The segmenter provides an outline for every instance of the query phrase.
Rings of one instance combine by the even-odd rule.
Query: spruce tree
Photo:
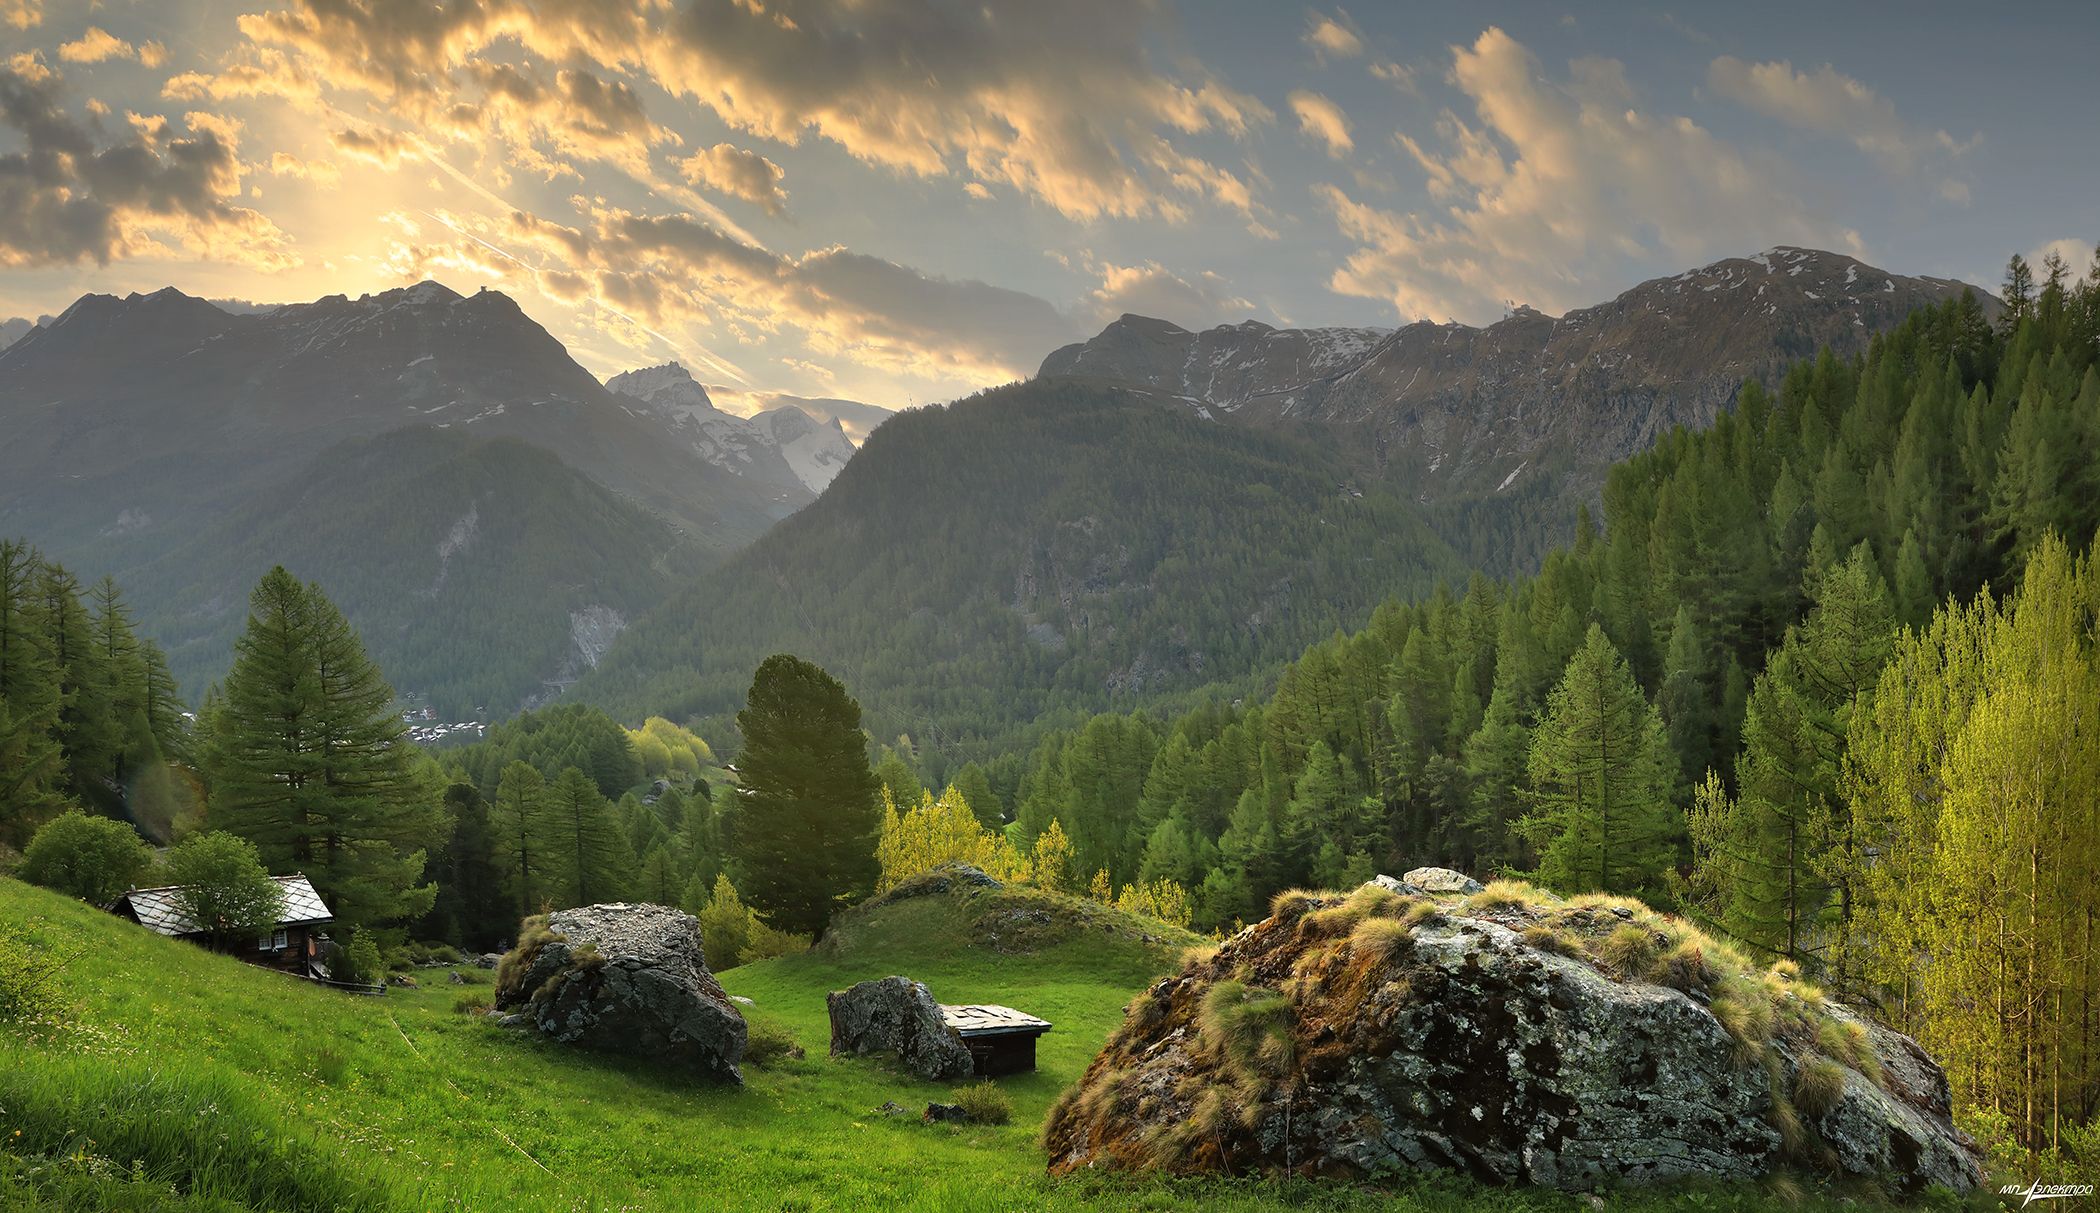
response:
[[[391,691],[341,614],[316,586],[303,586],[279,566],[259,582],[213,726],[208,768],[212,822],[254,842],[267,865],[306,873],[341,920],[368,927],[418,917],[429,909],[437,890],[423,881],[427,850],[440,839],[439,791],[420,778]]]
[[[835,908],[867,894],[878,873],[874,844],[880,820],[879,783],[868,764],[859,705],[834,678],[814,664],[785,654],[770,657],[758,667],[738,722],[743,739],[736,772],[744,794],[734,842],[735,869],[745,898],[779,930],[820,935]]]
[[[1628,666],[1595,624],[1548,700],[1547,710],[1534,737],[1528,763],[1534,809],[1521,828],[1540,850],[1539,879],[1559,892],[1598,891],[1657,895],[1673,862],[1683,820],[1672,802],[1676,764],[1659,717],[1642,697]]]

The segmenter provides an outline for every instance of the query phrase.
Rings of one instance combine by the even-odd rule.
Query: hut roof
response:
[[[128,909],[130,916],[147,928],[166,936],[181,936],[201,933],[206,929],[191,917],[186,900],[180,895],[185,886],[161,886],[127,891],[112,908],[121,912]],[[284,896],[276,927],[330,923],[333,916],[307,877],[302,874],[273,877]]]
[[[1053,1027],[1048,1021],[1000,1005],[942,1005],[944,1024],[963,1038],[1014,1035],[1040,1035]]]

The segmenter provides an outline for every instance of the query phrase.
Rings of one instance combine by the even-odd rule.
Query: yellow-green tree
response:
[[[2095,926],[2100,914],[2100,634],[2100,572],[2091,556],[2075,563],[2066,545],[2052,535],[2036,546],[2016,595],[2001,604],[1985,593],[1969,606],[1942,609],[1924,632],[1906,634],[1850,740],[1845,773],[1858,848],[1841,867],[1859,910],[1850,960],[1886,991],[1886,1006],[1945,1065],[1959,1101],[2006,1115],[2029,1148],[2053,1148],[2062,1129],[2086,1117],[2100,1093],[2100,1048],[2087,1028],[2100,1008]]]
[[[921,793],[920,803],[900,813],[887,788],[882,791],[884,814],[876,851],[880,869],[875,891],[885,892],[921,873],[947,863],[968,863],[1001,880],[1023,880],[1029,875],[1029,863],[1005,836],[985,829],[961,792],[951,785],[937,800],[929,793]]]

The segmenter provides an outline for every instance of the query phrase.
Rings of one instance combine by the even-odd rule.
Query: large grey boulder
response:
[[[637,1056],[726,1081],[742,1081],[739,1066],[747,1041],[747,1024],[705,965],[698,921],[691,915],[658,905],[610,903],[557,911],[535,930],[532,924],[499,969],[496,1006],[521,1009],[541,1033],[563,1043]]]
[[[940,1007],[924,984],[898,975],[859,983],[847,990],[831,992],[826,996],[832,1030],[831,1055],[892,1052],[908,1070],[932,1081],[949,1081],[966,1077],[972,1072],[973,1059],[958,1035],[947,1027]]]
[[[1753,1178],[1794,1166],[1875,1178],[1905,1192],[1936,1184],[1964,1193],[1982,1180],[1975,1144],[1951,1124],[1944,1074],[1914,1042],[1817,998],[1784,974],[1723,967],[1717,949],[1681,924],[1631,903],[1558,900],[1540,892],[1475,907],[1447,897],[1407,896],[1380,882],[1350,894],[1296,899],[1132,1002],[1126,1022],[1048,1119],[1045,1135],[1053,1173],[1100,1166],[1243,1175],[1257,1171],[1376,1177],[1429,1168],[1577,1191],[1690,1177]],[[1416,869],[1405,883],[1426,889],[1443,882]],[[1743,1014],[1754,999],[1769,1015]]]

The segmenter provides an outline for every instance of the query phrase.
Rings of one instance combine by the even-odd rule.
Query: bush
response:
[[[1004,1125],[1011,1121],[1013,1110],[1012,1103],[1008,1095],[988,1079],[977,1083],[958,1087],[951,1092],[951,1102],[963,1109],[970,1122],[989,1125]]]
[[[171,850],[167,864],[169,883],[184,887],[190,915],[221,943],[243,939],[251,940],[274,927],[282,908],[282,892],[263,865],[253,843],[225,832],[213,832],[191,837]]]
[[[754,1065],[764,1067],[784,1059],[801,1060],[806,1054],[787,1029],[777,1024],[765,1021],[751,1020],[748,1024],[748,1036],[744,1059]]]
[[[456,1014],[476,1014],[488,1010],[490,1006],[489,997],[486,992],[462,993],[455,1001],[453,1009]]]
[[[385,970],[377,944],[369,932],[359,929],[354,935],[351,944],[344,950],[335,975],[337,980],[355,983],[375,984],[384,980]]]
[[[56,990],[56,976],[66,962],[42,946],[32,943],[18,927],[0,924],[0,1021],[21,1024],[47,1021],[56,1017],[62,1006]]]
[[[39,829],[27,848],[19,874],[23,880],[99,906],[106,905],[133,886],[141,874],[150,868],[154,857],[151,850],[130,825],[73,809],[61,814]]]

